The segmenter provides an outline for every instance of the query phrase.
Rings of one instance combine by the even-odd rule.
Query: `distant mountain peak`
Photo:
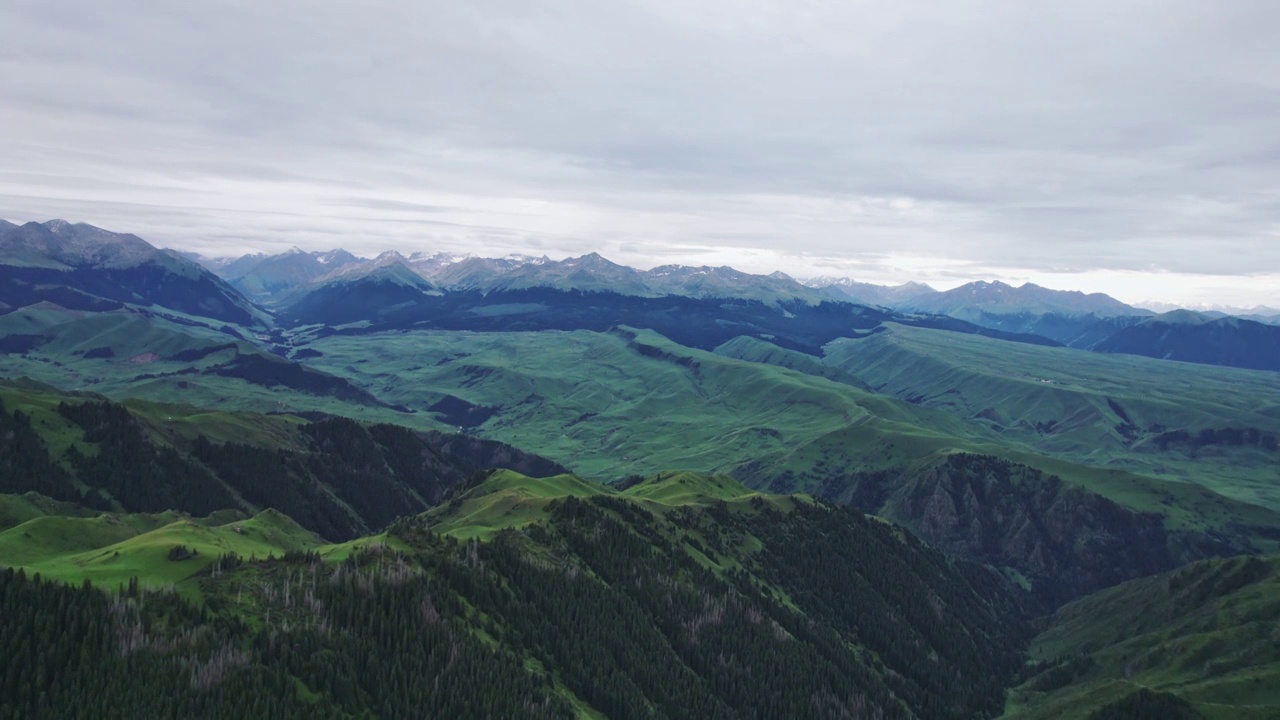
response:
[[[978,280],[944,292],[924,295],[909,303],[910,308],[918,311],[946,315],[981,323],[979,316],[983,312],[999,315],[1022,314],[1041,315],[1051,313],[1066,316],[1096,316],[1100,318],[1142,315],[1147,313],[1104,294],[1096,293],[1087,295],[1079,291],[1054,290],[1028,282],[1016,287],[999,280],[990,281]]]
[[[326,265],[330,265],[351,262],[358,259],[356,257],[344,249],[338,248],[327,252],[316,254],[316,260],[320,263]]]
[[[937,292],[935,288],[925,283],[913,281],[909,281],[895,287],[899,289],[904,289],[919,290],[923,292],[932,293]]]
[[[579,266],[591,268],[608,268],[612,269],[626,267],[617,264],[604,257],[597,252],[592,252],[579,257],[566,259],[563,264],[570,267]]]
[[[1199,325],[1214,321],[1216,319],[1208,314],[1186,309],[1177,309],[1172,311],[1161,314],[1149,319],[1148,322],[1157,323],[1185,325]]]
[[[933,288],[923,283],[909,282],[894,286],[861,282],[845,276],[816,276],[797,281],[806,286],[822,290],[829,297],[836,300],[849,301],[871,305],[894,307],[905,306],[911,299],[936,292]]]
[[[365,277],[373,279],[388,279],[404,284],[420,287],[430,287],[430,283],[419,275],[409,266],[402,261],[388,262],[373,268]]]

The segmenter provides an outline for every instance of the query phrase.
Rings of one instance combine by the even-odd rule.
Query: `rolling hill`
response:
[[[611,481],[673,468],[728,473],[754,487],[774,492],[807,491],[889,517],[963,556],[1014,569],[1046,600],[1073,596],[1125,579],[1164,570],[1191,559],[1276,547],[1280,513],[1236,498],[1257,502],[1269,492],[1266,449],[1244,449],[1239,457],[1255,457],[1249,473],[1229,475],[1225,461],[1189,459],[1179,445],[1131,454],[1149,464],[1181,462],[1183,475],[1172,479],[1111,467],[1100,458],[1047,443],[1042,451],[984,421],[862,390],[862,377],[821,361],[746,338],[712,353],[688,349],[648,331],[622,329],[609,333],[386,333],[374,337],[333,335],[312,341],[317,367],[346,372],[360,386],[380,389],[389,399],[428,413],[440,395],[456,398],[455,408],[478,408],[467,431],[522,447],[536,447],[549,458],[588,477]],[[1202,467],[1219,472],[1208,479],[1200,476]],[[963,541],[970,531],[987,540]],[[978,459],[970,463],[957,459],[959,452]],[[983,465],[1001,457],[1006,464]]]
[[[92,517],[40,516],[0,532],[0,554],[6,566],[53,580],[75,584],[86,582],[113,590],[136,581],[144,587],[175,588],[192,599],[199,599],[199,579],[226,554],[265,558],[321,548],[324,542],[279,512],[266,509],[251,517],[236,513],[223,513],[203,519],[194,519],[172,512],[155,515],[102,513]]]
[[[992,341],[979,336],[924,332],[908,327],[895,327],[862,339],[836,341],[827,347],[824,362],[856,376],[876,390],[920,406],[940,410],[997,432],[1011,448],[1017,445],[1082,464],[1201,484],[1228,497],[1280,510],[1280,498],[1273,481],[1277,453],[1274,440],[1280,432],[1280,397],[1273,374]]]

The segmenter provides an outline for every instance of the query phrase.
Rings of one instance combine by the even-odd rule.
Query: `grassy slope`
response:
[[[477,538],[486,539],[504,528],[520,528],[544,519],[550,502],[565,497],[584,497],[612,493],[612,489],[602,484],[588,482],[571,475],[565,475],[533,480],[511,471],[494,472],[482,483],[473,488],[449,505],[427,512],[434,530],[439,533],[465,539]]]
[[[27,493],[23,495],[0,494],[0,532],[33,519],[53,515],[76,517],[91,515],[92,511],[86,510],[72,503],[56,501],[36,493]]]
[[[1088,712],[1141,686],[1174,693],[1196,704],[1208,717],[1266,717],[1280,701],[1280,644],[1275,621],[1280,615],[1280,560],[1237,559],[1199,563],[1167,575],[1136,581],[1095,594],[1063,608],[1033,644],[1031,654],[1047,668],[1076,656],[1093,658],[1087,670],[1052,690],[1033,689],[1030,683],[1010,692],[1008,717],[1020,719],[1087,717]],[[143,585],[173,586],[192,600],[201,597],[197,574],[224,552],[261,557],[293,550],[316,550],[329,562],[341,561],[362,548],[384,543],[405,550],[400,538],[378,535],[338,545],[325,545],[283,516],[268,510],[251,519],[231,520],[225,517],[196,520],[170,514],[69,517],[47,514],[58,509],[34,496],[0,496],[0,510],[36,516],[0,534],[0,556],[4,563],[71,583],[89,581],[112,589],[138,575]],[[500,530],[546,521],[549,503],[569,497],[607,496],[635,502],[661,518],[670,513],[724,502],[731,512],[754,513],[758,501],[785,510],[804,498],[760,495],[726,476],[683,472],[660,473],[622,490],[569,475],[534,480],[509,471],[497,471],[453,502],[424,515],[434,531],[461,539],[488,539]],[[746,532],[737,545],[706,556],[707,538],[684,518],[669,524],[660,520],[657,530],[718,575],[752,567],[749,558],[762,547],[759,539]],[[173,562],[167,554],[177,544],[200,551],[196,558]],[[796,608],[781,588],[771,588],[785,605]]]
[[[869,390],[866,384],[852,375],[836,367],[824,364],[820,358],[798,351],[786,349],[760,339],[748,336],[740,336],[717,347],[713,352],[721,356],[792,369],[810,375],[818,376],[865,390]]]
[[[1234,499],[1280,509],[1280,488],[1274,484],[1274,468],[1280,455],[1260,448],[1205,447],[1194,451],[1178,447],[1160,451],[1151,440],[1165,429],[1195,432],[1207,428],[1255,428],[1268,433],[1280,433],[1280,390],[1276,374],[1001,342],[980,337],[891,326],[890,330],[865,339],[836,341],[827,347],[826,361],[863,379],[877,390],[946,412],[1001,433],[1007,443],[1080,464],[1199,484]]]
[[[1164,575],[1137,580],[1092,595],[1059,609],[1049,628],[1032,642],[1031,657],[1051,667],[1074,661],[1081,671],[1066,674],[1063,681],[1033,680],[1011,692],[1006,716],[1020,720],[1047,718],[1084,718],[1094,708],[1122,697],[1140,687],[1175,694],[1194,704],[1209,718],[1275,718],[1280,712],[1280,557],[1267,559],[1241,558],[1200,562]]]
[[[310,345],[325,355],[310,362],[318,367],[354,378],[362,386],[390,400],[423,410],[448,393],[474,404],[499,408],[499,412],[479,429],[482,435],[531,448],[590,477],[608,479],[675,468],[729,472],[747,459],[785,457],[801,443],[855,427],[867,439],[914,434],[914,445],[938,449],[969,446],[958,440],[966,431],[963,423],[951,417],[792,370],[734,359],[682,347],[652,332],[640,331],[635,342],[623,333],[397,333],[367,337],[329,337]]]
[[[244,557],[278,555],[288,551],[322,549],[321,541],[287,517],[270,509],[248,519],[229,519],[217,516],[200,521],[169,512],[155,515],[105,513],[90,517],[47,516],[34,518],[0,533],[0,563],[77,585],[85,580],[112,589],[136,576],[146,586],[175,585],[183,594],[198,595],[198,585],[190,579],[216,561],[221,554],[234,553]],[[180,561],[169,560],[169,552],[179,544],[199,554]]]
[[[161,360],[136,365],[126,358],[205,347],[227,337],[114,312],[56,323],[55,309],[32,309],[55,337],[49,355],[0,356],[0,374],[23,372],[64,387],[84,386],[145,408],[157,419],[153,430],[180,435],[206,428],[227,439],[246,437],[289,446],[290,428],[224,410],[297,411],[317,410],[422,428],[440,426],[428,408],[447,394],[499,410],[477,432],[519,446],[532,447],[587,476],[606,480],[678,467],[733,474],[776,491],[804,490],[830,476],[920,466],[958,450],[1000,455],[1056,474],[1133,507],[1161,512],[1183,527],[1215,527],[1234,522],[1273,524],[1273,520],[1186,482],[1244,502],[1268,504],[1275,496],[1272,453],[1259,449],[1154,452],[1145,438],[1129,444],[1119,434],[1111,398],[1139,425],[1277,427],[1276,393],[1248,372],[1027,346],[943,332],[897,328],[869,339],[834,343],[828,361],[875,378],[878,386],[933,409],[860,390],[849,372],[756,340],[729,342],[715,354],[694,351],[642,330],[634,341],[622,334],[576,333],[486,334],[419,332],[321,338],[310,345],[325,354],[310,364],[349,378],[383,399],[418,409],[410,415],[218,376],[184,375],[138,380],[138,373],[158,374],[225,361],[218,353],[190,363]],[[46,408],[36,410],[42,432],[52,436],[55,457],[77,441]],[[210,415],[158,405],[175,401],[221,409]],[[110,346],[117,357],[86,360],[77,353]],[[1057,421],[1053,432],[1039,432],[1035,424]],[[1142,389],[1122,396],[1126,383]]]
[[[550,503],[569,497],[582,498],[603,495],[634,501],[651,510],[661,512],[674,508],[705,505],[718,501],[739,502],[761,497],[777,507],[790,507],[793,498],[766,495],[750,490],[727,475],[713,475],[688,472],[668,472],[658,474],[622,491],[608,485],[568,475],[539,479],[530,478],[508,470],[499,470],[449,504],[429,511],[426,516],[436,532],[464,539],[476,538],[487,539],[503,529],[520,528],[545,519]]]

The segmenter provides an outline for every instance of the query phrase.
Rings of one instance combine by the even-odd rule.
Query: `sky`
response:
[[[925,281],[943,289],[980,278],[1106,292],[1128,302],[1280,306],[1280,5],[1272,0],[885,1],[841,0],[529,0],[310,2],[7,0],[0,5],[0,216],[11,221],[66,219],[137,234],[156,244],[215,256],[340,247],[368,256],[385,249],[564,256],[593,252],[641,269],[666,263],[730,265],[751,272],[849,276],[871,282]]]

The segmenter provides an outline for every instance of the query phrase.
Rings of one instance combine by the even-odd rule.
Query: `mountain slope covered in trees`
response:
[[[97,707],[139,708],[141,686],[155,693],[156,708],[198,708],[201,716],[285,714],[309,707],[316,717],[354,717],[369,709],[386,718],[457,712],[456,717],[490,717],[505,711],[554,718],[595,711],[608,717],[888,717],[959,718],[999,711],[1004,686],[1017,670],[1024,630],[1005,619],[1016,607],[997,574],[954,562],[890,525],[837,507],[752,493],[723,479],[676,474],[646,480],[622,492],[586,483],[577,494],[559,492],[565,481],[496,476],[468,490],[471,500],[521,487],[546,499],[540,519],[479,542],[431,529],[450,522],[450,508],[393,524],[382,541],[355,546],[342,561],[300,551],[268,559],[224,558],[198,573],[203,605],[132,587],[110,601],[93,589],[58,588],[8,571],[0,579],[5,613],[8,645],[24,655],[9,667],[6,707],[30,710],[43,700],[56,718]],[[58,615],[80,626],[75,643],[49,647],[22,641],[20,627],[40,627]],[[44,696],[24,679],[59,678]],[[103,693],[78,702],[80,687]],[[90,650],[95,662],[68,665]],[[138,683],[113,682],[133,673]]]
[[[19,494],[32,492],[102,510],[151,513],[176,511],[202,516],[227,508],[251,513],[272,507],[311,531],[331,540],[346,540],[375,531],[400,516],[433,507],[448,489],[488,466],[485,455],[498,456],[520,467],[559,469],[494,442],[471,448],[467,462],[443,451],[431,440],[403,427],[384,424],[365,425],[345,418],[325,418],[312,423],[293,416],[267,416],[248,413],[208,413],[191,408],[142,406],[138,410],[94,396],[68,395],[26,385],[0,385],[0,492]]]

